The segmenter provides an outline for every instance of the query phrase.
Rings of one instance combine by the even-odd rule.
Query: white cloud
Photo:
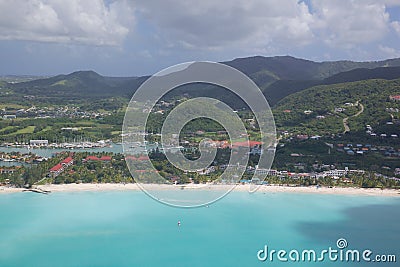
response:
[[[400,6],[400,1],[396,0],[383,0],[382,2],[387,6],[389,7],[396,6]]]
[[[0,0],[0,40],[21,40],[72,44],[107,45],[120,45],[126,40],[125,45],[118,48],[138,50],[133,53],[156,57],[158,54],[176,58],[182,57],[195,58],[199,55],[206,57],[213,54],[221,58],[225,58],[251,54],[299,54],[323,55],[328,53],[335,59],[335,54],[362,57],[361,51],[370,52],[365,57],[379,53],[384,54],[384,49],[379,49],[378,44],[388,44],[389,40],[398,40],[400,33],[400,22],[390,20],[388,7],[400,6],[400,0],[311,0],[307,1],[293,0],[229,0],[221,1],[209,0],[195,1],[171,0]],[[137,32],[131,36],[136,20],[138,20]]]
[[[391,22],[387,7],[400,5],[400,0],[311,0],[310,8],[305,2],[296,0],[254,0],[250,1],[242,0],[228,0],[224,1],[204,0],[194,3],[190,1],[172,0],[157,1],[153,0],[136,0],[135,6],[143,19],[153,25],[160,39],[166,43],[173,44],[172,49],[219,51],[230,49],[241,51],[271,54],[278,54],[292,51],[298,48],[302,49],[308,45],[320,44],[331,49],[340,49],[344,51],[353,51],[364,45],[384,40],[390,33],[392,29],[400,30],[400,24]]]
[[[389,15],[386,11],[385,1],[363,0],[344,1],[342,0],[313,0],[312,5],[316,22],[314,26],[321,39],[331,46],[345,47],[372,42],[382,39],[389,31]],[[389,4],[394,4],[390,1],[386,1]]]
[[[398,21],[393,21],[391,24],[392,27],[396,33],[400,35],[400,22]]]
[[[379,45],[379,51],[383,53],[385,57],[393,58],[397,58],[400,57],[400,50],[398,50],[394,48],[382,45]]]
[[[147,0],[135,2],[135,5],[148,21],[152,23],[165,39],[174,40],[176,45],[189,49],[222,49],[226,47],[255,48],[265,47],[272,43],[277,46],[284,46],[302,45],[307,43],[314,37],[310,28],[313,19],[306,5],[295,0],[282,0],[278,2],[274,0],[257,0],[249,1],[237,0],[225,1],[205,0],[197,2],[173,0],[163,1]]]
[[[127,35],[129,31],[130,24],[133,24],[133,12],[131,6],[125,1],[120,1],[114,2],[107,6],[102,0],[31,0],[27,1],[23,0],[0,0],[0,39],[7,40],[22,40],[46,42],[74,43],[96,45],[119,45]]]

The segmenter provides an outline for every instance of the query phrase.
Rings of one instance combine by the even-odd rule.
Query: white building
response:
[[[346,170],[335,169],[333,170],[325,171],[324,174],[324,176],[339,177],[346,175],[348,171]]]
[[[30,140],[30,146],[48,146],[48,140]]]
[[[270,169],[258,168],[258,166],[256,166],[255,171],[254,169],[255,174],[264,175],[275,176],[279,174],[280,173],[276,170]]]
[[[5,115],[4,114],[3,119],[16,119],[16,115]]]

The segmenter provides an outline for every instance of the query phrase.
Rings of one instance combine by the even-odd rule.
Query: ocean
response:
[[[208,207],[189,209],[176,208],[160,204],[139,191],[110,192],[80,192],[54,193],[47,195],[29,193],[0,194],[0,267],[43,266],[53,267],[82,266],[147,266],[151,267],[208,266],[366,266],[399,266],[400,256],[400,198],[282,193],[261,193],[233,192]],[[369,262],[346,261],[345,256],[347,250],[370,251]],[[372,262],[375,255],[385,256],[396,255],[396,262]],[[330,248],[337,251],[337,260],[331,260],[326,252],[321,258],[321,252]],[[310,249],[316,252],[316,260],[307,254]],[[339,250],[338,241],[344,242]],[[270,258],[271,250],[277,250]],[[277,255],[279,250],[285,251],[280,253],[281,259]],[[300,255],[296,262],[296,250]]]

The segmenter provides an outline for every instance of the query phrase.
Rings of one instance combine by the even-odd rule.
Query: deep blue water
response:
[[[75,193],[54,193],[47,195],[28,193],[0,194],[0,266],[61,266],[214,266],[399,266],[400,256],[400,198],[295,194],[285,193],[260,193],[234,192],[209,207],[190,209],[173,208],[154,201],[141,192],[79,192]],[[336,241],[340,238],[346,238],[349,249],[369,249],[376,253],[397,255],[397,263],[353,263],[325,261],[316,263],[304,262],[281,262],[277,260],[261,262],[257,258],[257,252],[266,245],[271,249],[300,250],[309,249],[320,250],[330,247],[336,248]],[[177,226],[177,221],[181,221],[181,227]]]

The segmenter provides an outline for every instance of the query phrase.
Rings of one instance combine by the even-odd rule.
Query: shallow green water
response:
[[[48,195],[30,193],[0,194],[0,266],[175,266],[354,266],[350,263],[326,261],[316,263],[304,262],[281,262],[276,259],[263,262],[257,259],[257,252],[267,245],[271,249],[300,250],[309,249],[320,250],[330,247],[336,248],[336,240],[343,237],[348,241],[348,248],[370,249],[376,253],[396,254],[399,262],[400,258],[400,198],[294,194],[262,193],[250,194],[243,192],[231,194],[207,208],[187,209],[174,208],[160,204],[140,192],[83,192],[79,193],[55,193]],[[360,263],[355,266],[398,266],[398,263]],[[181,221],[181,227],[177,226],[177,221]]]

